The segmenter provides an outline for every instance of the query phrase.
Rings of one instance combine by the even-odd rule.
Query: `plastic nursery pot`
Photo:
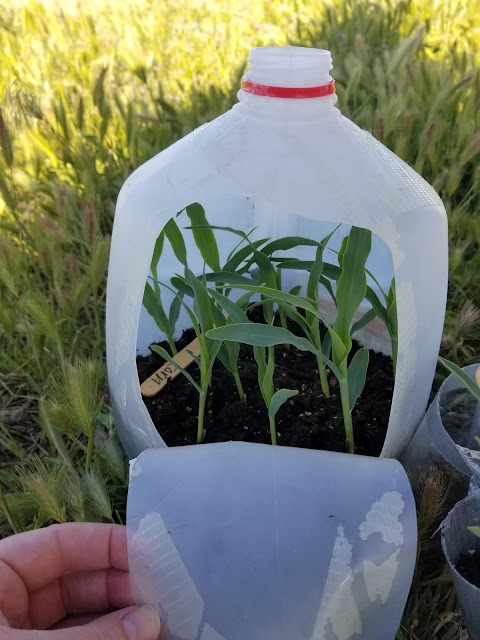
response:
[[[465,578],[457,567],[462,557],[467,559],[473,551],[480,553],[480,539],[468,530],[468,526],[480,526],[480,491],[475,489],[469,496],[458,502],[450,512],[442,525],[442,545],[453,580],[465,624],[472,640],[480,640],[480,618],[478,614],[480,606],[480,588]]]
[[[230,442],[206,445],[147,450],[133,463],[128,504],[128,525],[132,535],[130,543],[130,568],[138,601],[151,603],[162,612],[164,640],[355,640],[394,640],[414,571],[416,544],[416,524],[414,500],[408,481],[399,461],[250,443]]]
[[[457,480],[456,485],[462,486],[461,474],[464,476],[463,486],[467,483],[467,479],[471,477],[474,484],[480,480],[480,447],[474,438],[480,435],[480,417],[479,404],[469,391],[455,375],[451,374],[442,384],[412,440],[402,457],[402,462],[410,475],[412,482],[416,483],[422,473],[433,467],[444,469],[446,474],[453,475]],[[464,367],[464,371],[473,379],[479,364]],[[460,473],[455,473],[453,469]]]

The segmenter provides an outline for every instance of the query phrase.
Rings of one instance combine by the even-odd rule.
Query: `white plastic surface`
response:
[[[116,424],[128,455],[135,456],[145,448],[165,446],[141,399],[135,363],[138,325],[144,287],[156,238],[167,220],[193,201],[203,203],[210,221],[249,230],[254,226],[274,238],[298,232],[320,238],[326,222],[352,224],[370,229],[390,248],[397,287],[399,350],[395,388],[383,456],[399,456],[425,411],[442,332],[447,286],[447,225],[444,207],[434,190],[408,166],[365,131],[361,130],[335,108],[336,96],[303,100],[293,100],[261,97],[239,91],[239,104],[217,119],[195,131],[141,166],[124,184],[118,200],[112,241],[107,294],[107,353],[109,380]],[[297,71],[305,81],[316,61],[321,60],[320,76],[328,79],[329,59],[324,53],[292,48],[282,55],[281,76],[275,75],[278,62],[269,48],[255,51],[254,74],[261,67],[264,81],[287,76],[296,84]],[[211,219],[209,205],[211,201],[231,203]],[[202,269],[201,260],[192,257],[191,268],[199,273]],[[162,275],[166,280],[173,274],[167,270]]]
[[[416,520],[414,498],[406,475],[399,461],[250,443],[231,442],[209,445],[167,448],[145,451],[132,465],[126,520],[130,531],[129,562],[137,601],[153,604],[162,615],[162,640],[394,640],[412,578],[416,554]]]

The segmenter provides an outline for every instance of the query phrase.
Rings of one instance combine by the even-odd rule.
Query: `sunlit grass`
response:
[[[480,1],[408,1],[238,0],[180,0],[119,2],[115,0],[69,1],[0,0],[0,207],[0,412],[2,453],[0,471],[0,518],[22,529],[69,517],[122,520],[125,491],[124,461],[114,439],[106,391],[103,321],[106,271],[115,200],[122,183],[136,167],[197,126],[219,115],[234,103],[249,49],[254,46],[296,44],[331,49],[340,110],[362,127],[369,130],[433,184],[445,201],[450,225],[450,286],[444,354],[462,364],[479,359],[480,341],[476,307],[480,307],[480,71]],[[84,390],[81,384],[71,391],[79,407],[88,398],[102,407],[92,454],[88,436],[61,427],[58,389],[74,366],[93,367],[97,373]],[[452,595],[429,584],[410,607],[403,638],[455,637],[459,617],[452,613],[452,623],[439,628],[438,612],[453,607]],[[67,501],[58,493],[67,459],[74,467],[65,472],[71,496]],[[112,510],[107,505],[99,474],[104,476]],[[421,621],[410,634],[416,615]],[[30,456],[40,453],[42,462]]]

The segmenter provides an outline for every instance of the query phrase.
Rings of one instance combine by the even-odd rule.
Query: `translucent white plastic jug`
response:
[[[137,599],[159,608],[162,618],[162,640],[393,640],[398,628],[414,570],[416,551],[416,522],[414,500],[406,474],[398,461],[360,456],[239,442],[148,450],[138,457],[132,468],[128,507],[128,524],[132,534],[129,558]]]
[[[139,168],[125,183],[118,200],[112,241],[107,298],[107,353],[109,381],[116,425],[128,455],[138,457],[132,468],[127,511],[131,533],[130,562],[139,601],[149,601],[162,611],[166,640],[393,640],[410,585],[416,554],[415,508],[408,479],[399,462],[384,458],[399,456],[423,415],[432,381],[443,324],[447,283],[447,228],[444,207],[434,190],[400,159],[338,112],[330,70],[332,66],[329,52],[314,48],[254,48],[237,106],[181,140]],[[339,223],[369,228],[379,238],[377,258],[389,247],[396,284],[398,316],[398,356],[395,387],[383,459],[238,442],[167,448],[142,401],[136,367],[137,335],[144,288],[157,236],[168,220],[194,201],[203,204],[210,223],[249,231],[256,226],[257,237],[308,236],[320,240]],[[197,274],[202,272],[203,262],[186,236],[189,266]],[[166,282],[178,266],[167,251],[160,279]],[[229,252],[227,233],[221,251]]]
[[[135,362],[138,326],[144,288],[156,238],[168,219],[194,201],[202,203],[212,224],[229,225],[275,238],[295,234],[320,238],[326,222],[351,224],[371,229],[391,251],[396,282],[398,318],[398,356],[396,382],[383,456],[398,456],[408,442],[425,409],[431,384],[443,326],[447,284],[447,225],[444,207],[435,191],[408,166],[369,134],[356,126],[336,109],[331,75],[331,57],[328,51],[293,47],[252,49],[243,90],[238,91],[239,103],[222,116],[196,130],[140,167],[124,184],[118,200],[113,233],[107,293],[107,352],[109,380],[116,424],[127,453],[136,455],[145,448],[165,446],[141,399]],[[275,98],[277,88],[296,89],[299,96],[320,87],[320,97]],[[200,274],[203,265],[192,250],[191,269]],[[264,96],[249,92],[254,86],[267,87]],[[174,272],[161,273],[165,281]]]

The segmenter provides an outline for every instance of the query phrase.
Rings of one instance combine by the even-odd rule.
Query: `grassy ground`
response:
[[[479,70],[480,2],[425,0],[378,1],[324,0],[215,1],[179,0],[123,2],[97,0],[87,3],[0,0],[0,446],[0,524],[4,533],[56,521],[91,519],[122,521],[126,490],[125,460],[117,443],[108,404],[105,369],[103,321],[106,271],[115,200],[123,181],[137,166],[197,126],[233,105],[249,47],[268,44],[300,44],[331,49],[340,109],[362,127],[370,130],[436,187],[447,206],[450,228],[450,285],[443,354],[463,365],[479,359],[480,251],[480,75]],[[415,640],[464,638],[448,575],[431,552],[423,554],[398,640]],[[440,516],[427,510],[421,500],[426,544]]]

